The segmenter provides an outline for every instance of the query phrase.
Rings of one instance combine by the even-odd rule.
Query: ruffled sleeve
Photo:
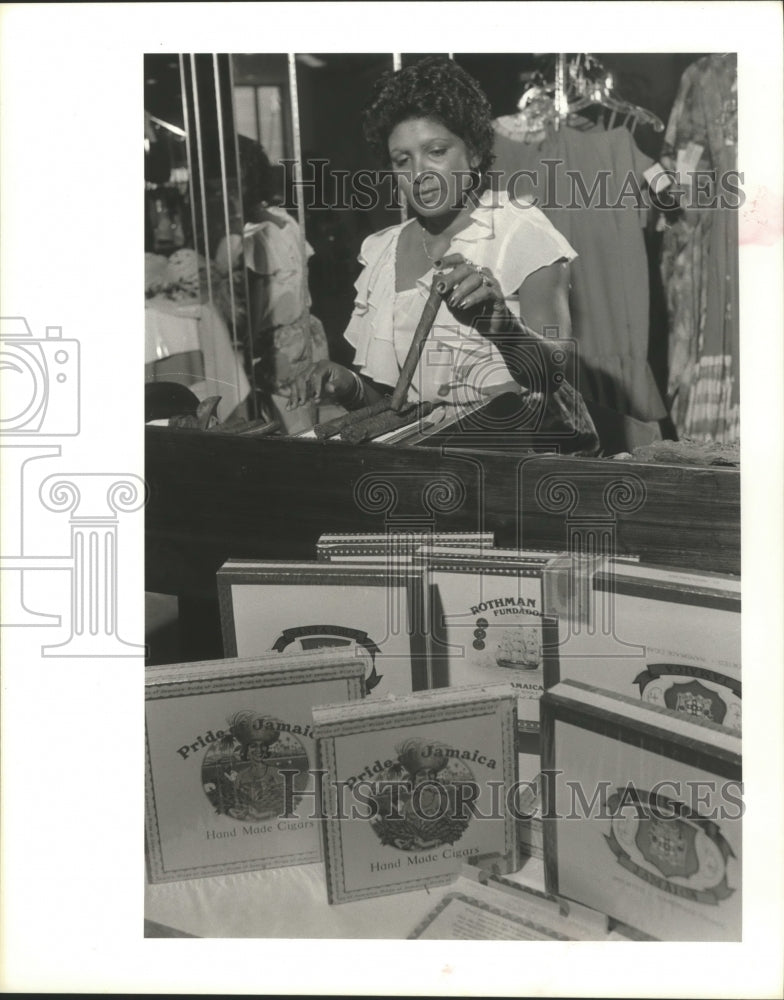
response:
[[[532,205],[518,204],[510,199],[497,216],[495,259],[493,270],[506,297],[514,295],[529,275],[560,260],[571,261],[577,257],[576,251],[539,209]]]
[[[354,365],[370,378],[385,385],[394,385],[398,375],[398,366],[394,346],[394,328],[395,252],[400,226],[395,226],[369,236],[363,241],[358,259],[363,268],[355,283],[356,294],[352,315],[344,335],[345,339],[355,350]]]

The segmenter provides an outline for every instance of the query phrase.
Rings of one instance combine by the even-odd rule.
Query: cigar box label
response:
[[[410,694],[413,690],[427,686],[426,667],[410,618],[417,582],[409,568],[372,562],[363,564],[268,562],[228,560],[217,574],[224,647],[226,654],[238,657],[343,647],[370,654],[371,663],[366,676],[364,693],[376,696]]]
[[[558,657],[553,672],[545,668],[545,688],[561,680],[577,680],[654,705],[690,714],[694,719],[715,722],[734,732],[741,732],[741,659],[740,598],[737,581],[708,574],[698,576],[642,566],[616,566],[595,576],[593,598],[596,603],[595,630],[586,629],[565,618],[560,618]]]
[[[349,705],[315,708],[313,714],[320,768],[326,774],[321,786],[327,880],[330,902],[340,902],[447,882],[466,859],[491,855],[504,871],[514,870],[518,849],[514,817],[505,807],[507,790],[516,784],[515,699],[508,684],[457,692],[445,690],[422,692],[419,698],[367,701],[368,712],[354,713]]]
[[[578,901],[666,942],[742,940],[741,861],[744,805],[739,734],[704,718],[696,725],[687,714],[571,680],[549,689],[542,698],[542,824],[547,891]]]
[[[250,700],[225,695],[219,713],[201,714],[194,698],[163,699],[148,719],[148,748],[155,770],[148,813],[149,830],[154,839],[155,882],[229,871],[311,862],[319,859],[318,829],[303,800],[313,785],[311,775],[314,741],[304,711],[298,711],[299,723],[285,717],[281,697],[273,697],[274,706],[265,706],[263,697]],[[186,712],[204,721],[197,731],[188,726]],[[329,696],[329,686],[324,684],[316,697]]]
[[[272,649],[277,652],[345,646],[359,645],[371,655],[372,667],[364,682],[364,694],[369,694],[381,681],[383,676],[376,671],[375,659],[380,647],[363,631],[338,625],[318,624],[291,627],[283,630],[272,645]]]
[[[297,806],[307,781],[309,759],[303,741],[309,732],[309,726],[302,727],[246,709],[233,714],[227,721],[225,731],[204,752],[201,765],[202,788],[215,812],[241,822],[276,819],[286,812],[287,805],[282,771],[293,772],[291,804]]]
[[[608,807],[613,816],[610,833],[605,838],[608,847],[620,865],[635,876],[665,892],[696,903],[714,906],[735,892],[735,885],[729,882],[737,878],[734,853],[716,821],[702,818],[683,803],[671,800],[661,794],[636,790],[633,813],[622,811],[630,790],[618,788],[608,799]]]
[[[739,733],[741,729],[742,706],[741,701],[741,682],[735,678],[726,676],[716,671],[690,665],[660,663],[649,665],[633,679],[638,687],[642,700],[655,705],[684,713],[696,719],[704,719],[727,727]]]
[[[146,810],[145,827],[150,881],[160,882],[316,862],[321,857],[318,821],[312,814],[316,746],[312,728],[313,706],[360,700],[369,658],[365,651],[319,650],[305,653],[269,653],[262,657],[185,663],[147,668],[145,687]]]
[[[537,626],[521,626],[509,628],[496,627],[488,634],[490,624],[486,618],[481,617],[476,620],[475,636],[472,646],[477,651],[476,662],[485,667],[495,666],[511,670],[524,671],[534,671],[540,669],[542,658],[541,628]]]
[[[457,843],[466,831],[471,820],[471,811],[458,809],[465,797],[462,790],[475,788],[476,779],[465,758],[472,759],[470,751],[461,751],[436,740],[418,736],[407,739],[396,746],[396,757],[372,784],[371,800],[377,812],[369,822],[381,843],[405,851],[425,851]],[[489,767],[496,764],[475,750],[472,754]]]
[[[433,654],[448,661],[448,686],[461,686],[491,681],[508,683],[518,694],[518,716],[521,729],[538,729],[539,718],[538,701],[544,689],[544,660],[557,656],[557,625],[552,618],[542,617],[540,575],[536,573],[515,580],[503,579],[488,574],[480,575],[441,573],[434,576],[439,591],[433,596]]]

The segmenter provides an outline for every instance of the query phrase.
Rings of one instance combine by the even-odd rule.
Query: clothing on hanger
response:
[[[739,357],[738,214],[734,208],[711,207],[688,207],[664,230],[661,269],[669,313],[668,401],[679,436],[701,442],[733,443],[739,440]],[[735,54],[711,54],[696,61],[684,71],[668,123],[660,159],[664,166],[675,169],[679,153],[691,143],[702,149],[697,169],[716,172],[716,177],[737,168],[737,66]]]
[[[644,172],[653,162],[639,150],[627,129],[620,127],[605,131],[602,126],[582,121],[582,129],[564,126],[537,145],[512,140],[496,125],[494,169],[502,173],[498,183],[521,201],[537,198],[539,207],[579,254],[570,269],[571,281],[570,302],[573,336],[577,344],[581,392],[589,400],[639,421],[657,421],[667,414],[648,363],[649,317],[648,265],[642,229],[647,214],[635,207],[632,181],[642,186]],[[615,204],[624,190],[630,195],[619,208],[601,207],[575,187],[575,176],[581,180],[589,194],[596,179],[605,177],[608,203]]]
[[[310,312],[311,301],[308,288],[307,261],[313,254],[313,250],[305,240],[305,258],[303,262],[301,233],[298,224],[283,208],[274,205],[256,206],[251,214],[254,221],[245,223],[242,239],[244,259],[250,281],[254,332],[254,355],[262,359],[262,376],[277,386],[284,385],[307,370],[314,361],[325,360],[328,356],[327,338],[320,320]]]

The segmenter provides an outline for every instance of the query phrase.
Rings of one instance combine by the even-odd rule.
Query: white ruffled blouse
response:
[[[395,277],[397,245],[404,225],[417,225],[415,220],[370,235],[364,240],[358,260],[364,267],[356,282],[354,310],[344,336],[355,349],[354,364],[366,376],[386,386],[395,386],[436,272],[432,268],[416,280],[415,287],[397,292]],[[515,295],[523,282],[531,273],[560,260],[570,261],[578,255],[538,208],[512,200],[503,192],[486,191],[474,209],[469,226],[453,237],[447,253],[460,253],[478,266],[490,268],[507,299]],[[473,328],[458,322],[443,302],[425,346],[409,392],[409,401],[436,400],[469,403],[513,380],[497,348]]]

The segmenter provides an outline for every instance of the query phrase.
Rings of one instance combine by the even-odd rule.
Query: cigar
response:
[[[323,439],[335,436],[341,432],[344,428],[379,413],[387,411],[389,407],[389,399],[385,398],[361,409],[355,410],[314,426],[314,432],[318,438]]]
[[[429,401],[409,405],[397,412],[390,410],[375,414],[359,422],[344,428],[341,434],[341,439],[353,444],[359,444],[373,439],[384,433],[403,427],[420,419],[432,412],[436,404]]]
[[[400,411],[404,403],[428,335],[431,330],[442,301],[442,297],[437,288],[438,281],[434,279],[409,349],[394,390],[390,397],[315,426],[314,431],[317,438],[324,439],[340,434],[347,428],[381,414]]]
[[[407,355],[403,365],[395,388],[389,400],[389,409],[396,412],[400,410],[405,400],[428,335],[431,330],[442,301],[442,296],[437,287],[437,282],[434,278],[428,298],[426,302]]]

